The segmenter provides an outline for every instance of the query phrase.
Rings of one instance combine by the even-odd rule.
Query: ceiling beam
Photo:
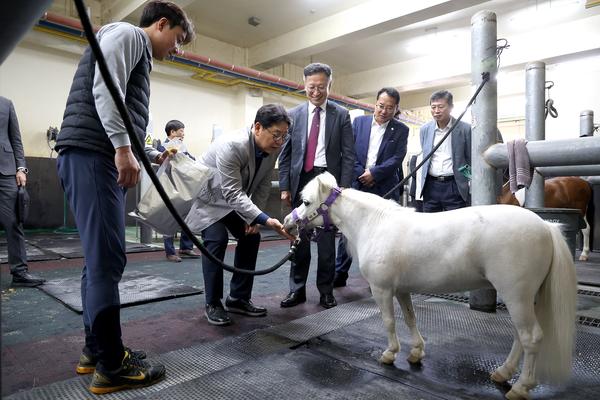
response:
[[[471,67],[470,42],[449,44],[447,52],[414,59],[370,70],[346,75],[338,78],[338,91],[347,96],[359,98],[370,96],[382,87],[389,86],[396,87],[403,93],[433,87],[464,85],[469,85]],[[600,32],[597,28],[600,24],[600,15],[546,27],[514,36],[504,36],[499,32],[498,37],[507,37],[510,47],[501,55],[501,68],[512,70],[523,68],[526,63],[539,60],[549,63],[556,63],[581,55],[600,54]],[[445,63],[443,68],[439,68],[439,58],[454,61]]]
[[[248,62],[251,67],[262,69],[269,68],[282,63],[286,57],[305,57],[376,35],[395,29],[483,3],[490,0],[433,0],[411,1],[383,0],[372,0],[292,31],[249,48],[248,53]]]

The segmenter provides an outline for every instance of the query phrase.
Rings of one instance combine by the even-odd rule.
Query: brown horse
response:
[[[558,177],[545,180],[544,195],[544,206],[548,208],[568,208],[580,210],[582,216],[586,224],[586,228],[582,230],[583,238],[583,248],[579,260],[587,262],[589,253],[590,218],[588,212],[591,208],[592,192],[591,185],[585,180],[580,177],[570,177]],[[502,194],[497,198],[498,204],[509,204],[522,206],[521,202],[517,199],[521,193],[516,192],[516,196],[510,192],[508,183],[502,187]]]

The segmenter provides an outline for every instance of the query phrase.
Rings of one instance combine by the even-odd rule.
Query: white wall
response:
[[[162,140],[165,136],[164,129],[166,122],[172,119],[180,119],[186,126],[186,144],[191,153],[199,155],[209,146],[212,136],[213,125],[218,125],[226,132],[236,130],[253,122],[256,111],[263,103],[278,102],[289,108],[303,100],[258,89],[251,91],[245,84],[228,87],[189,78],[191,72],[155,61],[151,79],[151,94],[150,107],[153,119],[153,136]],[[49,126],[60,127],[68,94],[80,55],[73,52],[73,45],[70,41],[67,51],[57,50],[28,43],[19,45],[0,67],[0,95],[12,99],[19,119],[26,156],[48,157],[50,153],[46,140],[46,132]]]

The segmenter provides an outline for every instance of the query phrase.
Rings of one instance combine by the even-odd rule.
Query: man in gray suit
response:
[[[308,182],[320,173],[327,171],[334,175],[340,187],[350,187],[352,182],[355,157],[354,140],[350,116],[348,110],[328,100],[332,79],[332,70],[327,64],[313,63],[304,68],[304,83],[308,101],[290,110],[293,123],[290,137],[283,147],[279,161],[281,199],[289,206],[299,207],[301,201],[300,192]],[[317,285],[320,295],[320,304],[327,309],[338,305],[332,292],[335,269],[335,231],[323,231],[317,240],[318,254]],[[304,234],[296,252],[295,261],[291,263],[290,276],[290,292],[281,303],[281,307],[292,307],[307,301],[305,288],[311,259],[309,238]]]
[[[282,145],[286,138],[291,121],[285,109],[280,105],[263,105],[258,111],[252,127],[237,135],[220,136],[201,158],[200,162],[211,169],[212,176],[203,183],[200,193],[186,219],[191,231],[201,232],[204,243],[208,250],[218,258],[223,261],[228,243],[228,230],[238,241],[235,253],[234,266],[254,271],[260,242],[259,225],[266,225],[288,239],[293,240],[276,218],[270,218],[264,211],[271,187],[271,175]],[[202,260],[206,302],[205,314],[209,323],[215,325],[227,325],[232,322],[226,311],[255,317],[265,315],[267,311],[264,307],[254,305],[251,300],[253,276],[233,273],[230,284],[230,293],[226,300],[225,309],[221,302],[223,295],[223,269],[203,255]]]
[[[453,125],[457,124],[452,133],[424,165],[421,177],[423,204],[423,212],[436,212],[452,210],[464,207],[470,204],[469,183],[463,171],[469,170],[471,162],[471,126],[463,121],[457,122],[451,115],[453,104],[453,96],[449,91],[443,90],[432,94],[430,98],[431,113],[434,119],[420,128],[420,138],[423,154],[427,155]]]
[[[45,280],[29,273],[26,256],[24,233],[16,213],[18,187],[25,187],[27,178],[27,170],[18,122],[13,103],[8,99],[0,96],[0,222],[6,233],[8,248],[8,261],[12,278],[12,286],[19,286],[33,287],[43,284]]]

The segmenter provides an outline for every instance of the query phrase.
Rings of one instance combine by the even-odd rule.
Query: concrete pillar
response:
[[[526,137],[527,141],[537,141],[545,139],[545,112],[544,108],[545,102],[545,63],[537,61],[527,64],[526,69],[526,102],[525,119]],[[544,178],[535,170],[530,187],[526,190],[525,207],[530,208],[542,208],[544,205]]]
[[[497,40],[497,23],[495,13],[488,11],[480,11],[471,18],[472,35],[471,55],[472,85],[476,89],[482,81],[482,73],[486,72],[490,74],[490,79],[483,88],[473,106],[472,111],[473,120],[472,124],[471,149],[472,169],[471,194],[472,206],[496,204],[495,169],[484,160],[483,153],[487,148],[496,143],[497,121],[497,60],[496,56]],[[496,291],[492,289],[481,289],[470,292],[469,300],[471,309],[489,312],[494,312],[496,307]]]

